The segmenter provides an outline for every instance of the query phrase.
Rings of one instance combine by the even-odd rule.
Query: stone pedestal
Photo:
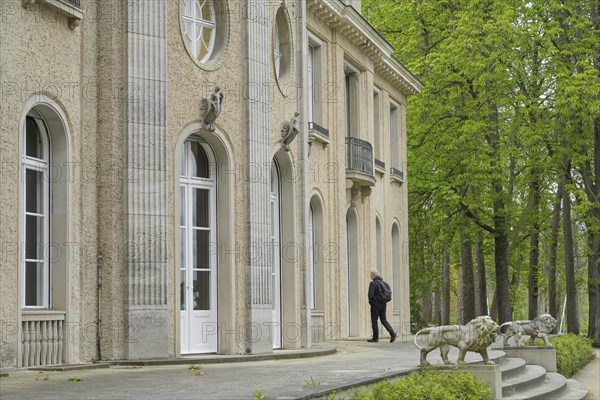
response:
[[[494,399],[502,398],[502,377],[499,365],[482,365],[467,364],[463,365],[433,365],[431,370],[442,373],[451,372],[468,373],[479,379],[484,381],[489,384],[492,390],[492,394]]]
[[[525,360],[527,365],[533,364],[541,366],[545,368],[547,372],[557,372],[556,361],[556,348],[549,346],[525,346],[521,347],[505,347],[501,350],[505,352],[506,357],[517,357]]]

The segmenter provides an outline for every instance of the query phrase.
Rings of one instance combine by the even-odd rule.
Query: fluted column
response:
[[[128,42],[127,99],[127,173],[126,178],[128,239],[129,243],[127,284],[128,292],[128,322],[127,355],[129,359],[160,358],[169,356],[168,341],[167,276],[167,250],[166,246],[167,216],[166,124],[167,102],[166,85],[167,73],[166,0],[130,0],[127,31]]]
[[[260,169],[260,178],[247,183],[249,204],[248,223],[249,244],[246,256],[247,303],[249,322],[246,326],[246,351],[253,353],[271,352],[273,348],[270,326],[272,319],[272,295],[271,262],[269,243],[270,239],[270,170],[267,166],[270,161],[269,152],[269,94],[267,89],[269,81],[269,64],[271,29],[268,24],[269,2],[262,0],[248,0],[248,5],[245,9],[245,38],[248,94],[246,113],[248,130],[247,147],[249,165]]]

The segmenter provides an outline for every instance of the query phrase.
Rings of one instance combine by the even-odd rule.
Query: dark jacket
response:
[[[377,295],[381,289],[381,285],[383,281],[383,279],[379,276],[378,276],[370,282],[369,288],[368,295],[369,304],[373,306],[373,305],[377,305],[377,306],[382,304],[377,299]]]

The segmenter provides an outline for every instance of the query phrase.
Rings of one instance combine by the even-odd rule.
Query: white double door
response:
[[[214,353],[218,351],[217,288],[217,258],[216,235],[215,191],[214,182],[181,178],[180,185],[181,212],[180,219],[180,255],[180,338],[182,354],[207,353]]]

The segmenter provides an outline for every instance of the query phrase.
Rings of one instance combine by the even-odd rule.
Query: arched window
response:
[[[24,137],[24,153],[22,159],[24,188],[23,189],[23,240],[24,246],[22,290],[21,304],[25,308],[50,309],[51,305],[50,292],[51,279],[50,274],[50,261],[49,246],[51,242],[50,235],[50,181],[49,176],[50,154],[50,139],[45,121],[38,112],[32,109],[26,117]]]
[[[392,286],[392,293],[398,295],[393,295],[393,309],[398,313],[401,309],[401,295],[400,297],[401,289],[400,252],[400,238],[398,225],[395,221],[392,227],[391,237],[392,245],[392,255],[391,253],[392,261],[392,275],[393,279]]]
[[[282,348],[281,327],[282,316],[281,291],[281,285],[282,273],[281,266],[282,262],[281,251],[281,226],[280,222],[281,216],[281,197],[280,199],[281,186],[279,168],[277,163],[274,159],[271,168],[271,183],[270,200],[271,222],[271,240],[272,262],[272,291],[273,333],[273,348]]]
[[[197,137],[190,137],[183,145],[180,161],[179,194],[180,202],[180,313],[181,353],[199,353],[216,352],[218,348],[216,335],[209,334],[216,332],[218,307],[217,300],[217,282],[218,265],[216,241],[216,171],[213,153],[209,145]]]
[[[383,256],[383,241],[382,237],[381,226],[379,217],[376,217],[376,259],[377,263],[376,268],[378,270],[382,273],[384,273]]]

